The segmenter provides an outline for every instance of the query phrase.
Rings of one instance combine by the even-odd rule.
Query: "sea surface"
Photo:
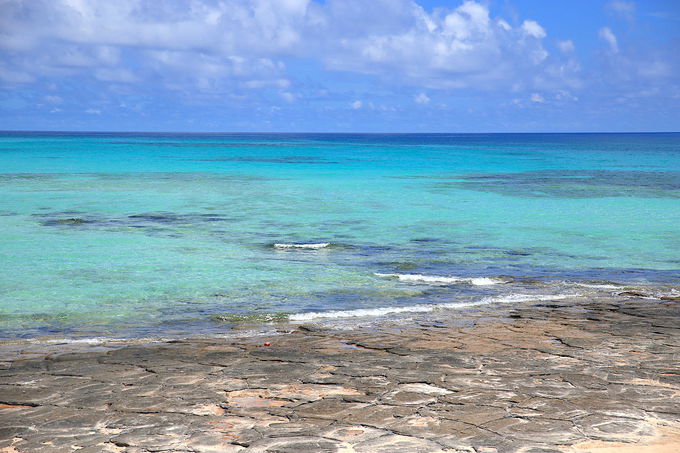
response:
[[[0,339],[109,337],[138,338],[219,334],[246,323],[335,319],[350,323],[396,313],[440,312],[453,317],[459,307],[561,299],[577,304],[579,299],[638,291],[656,303],[663,297],[680,297],[680,134],[185,134],[0,132]]]

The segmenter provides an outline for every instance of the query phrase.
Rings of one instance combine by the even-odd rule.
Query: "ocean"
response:
[[[454,318],[458,309],[556,299],[575,304],[582,298],[610,297],[625,292],[642,294],[655,304],[680,295],[680,134],[211,134],[0,132],[0,340],[48,338],[162,338],[222,334],[242,325],[274,325],[278,322],[333,320],[351,325],[386,316],[433,313]]]

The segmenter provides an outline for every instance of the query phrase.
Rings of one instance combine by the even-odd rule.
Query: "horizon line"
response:
[[[14,130],[0,130],[0,134],[11,133],[39,133],[43,134],[56,133],[89,134],[191,134],[199,135],[240,134],[275,134],[282,135],[305,134],[337,135],[348,134],[377,135],[447,135],[451,134],[460,135],[524,134],[526,135],[533,134],[675,134],[680,133],[680,130],[676,131],[561,131],[539,132],[518,131],[508,132],[453,132],[391,132],[375,131],[365,132],[355,131],[351,132],[315,131],[212,131],[148,131],[126,130],[39,130],[18,129]]]

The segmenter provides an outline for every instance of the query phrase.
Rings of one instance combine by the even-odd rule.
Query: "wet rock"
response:
[[[303,324],[299,326],[298,325],[298,330],[307,333],[323,332],[325,330],[329,330],[327,329],[322,326],[314,324]]]
[[[663,296],[659,297],[660,300],[676,302],[680,302],[680,296]]]
[[[647,298],[651,296],[645,293],[634,291],[624,291],[617,294],[620,296],[630,297],[634,297]]]
[[[85,219],[79,218],[68,218],[66,219],[60,219],[54,220],[52,224],[57,225],[82,225],[87,223],[91,223],[91,221]],[[46,224],[50,224],[50,222],[46,222]]]
[[[358,451],[555,452],[590,444],[646,446],[655,442],[680,443],[680,367],[676,366],[680,335],[677,301],[657,302],[628,300],[621,302],[512,307],[513,318],[506,312],[490,312],[454,322],[422,320],[409,327],[375,326],[369,331],[343,331],[291,328],[264,349],[261,339],[186,339],[167,344],[48,356],[8,356],[7,368],[0,371],[0,449],[37,452],[80,451],[143,453],[154,451]]]

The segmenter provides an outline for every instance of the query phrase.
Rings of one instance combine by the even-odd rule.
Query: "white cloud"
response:
[[[583,84],[581,77],[581,66],[571,55],[569,59],[551,63],[545,66],[543,73],[536,75],[534,82],[534,87],[540,89],[553,91],[563,89],[579,89]]]
[[[540,41],[545,35],[543,28],[535,21],[526,21],[523,28],[513,30],[505,20],[491,20],[487,6],[470,0],[451,10],[439,9],[430,14],[410,0],[377,0],[368,3],[357,0],[329,0],[331,4],[355,5],[356,11],[364,11],[363,4],[377,5],[383,9],[372,14],[355,15],[353,32],[335,38],[328,45],[330,51],[322,56],[329,68],[378,75],[402,83],[409,83],[430,88],[472,88],[491,89],[510,86],[518,78],[529,85],[538,65],[548,56]],[[381,25],[375,25],[376,18],[380,18]]]
[[[287,88],[291,84],[281,76],[285,69],[285,65],[281,62],[265,58],[250,58],[238,56],[223,56],[185,51],[163,50],[150,50],[145,52],[147,63],[157,78],[164,81],[166,88],[186,89],[188,85],[193,85],[200,90],[214,92],[230,86],[237,82],[241,81],[240,86],[249,89],[269,87]]]
[[[90,108],[86,110],[85,109],[85,113],[90,114],[99,115],[102,113],[101,110],[97,109]]]
[[[578,101],[578,97],[572,95],[569,91],[565,90],[559,90],[555,96],[555,98],[559,101]]]
[[[561,52],[567,54],[571,53],[575,51],[575,47],[572,41],[570,40],[566,40],[564,41],[559,41],[558,40],[557,45]]]
[[[609,45],[611,52],[618,53],[618,47],[617,38],[609,27],[604,27],[599,30],[599,37],[603,40]]]
[[[307,22],[313,22],[311,15],[307,20],[307,10],[315,9],[309,0],[259,0],[248,2],[237,0],[212,1],[204,0],[165,2],[161,3],[151,0],[119,0],[112,2],[93,0],[2,0],[0,26],[3,36],[0,40],[0,49],[8,50],[8,54],[17,55],[9,65],[16,70],[2,78],[14,82],[29,82],[36,76],[88,74],[102,81],[131,83],[146,78],[158,76],[162,79],[172,79],[177,73],[186,80],[175,85],[191,81],[195,85],[206,87],[214,86],[218,72],[229,78],[239,77],[238,71],[245,67],[250,75],[262,73],[262,78],[271,77],[272,71],[261,63],[265,59],[275,63],[275,56],[294,53]],[[186,54],[182,65],[176,55],[165,61],[159,56],[164,53]],[[25,71],[31,76],[17,76]]]
[[[414,97],[414,101],[418,104],[428,104],[431,100],[427,94],[423,92],[420,93]]]
[[[118,0],[114,2],[95,0],[2,0],[0,27],[4,34],[0,46],[10,51],[12,72],[0,73],[0,77],[17,82],[30,82],[36,77],[86,75],[105,82],[134,83],[151,80],[167,88],[189,91],[192,87],[204,91],[265,88],[292,89],[283,60],[295,57],[323,63],[327,69],[371,74],[400,83],[429,88],[463,88],[490,89],[507,88],[513,85],[532,86],[535,74],[541,72],[549,56],[542,43],[547,34],[544,28],[535,20],[525,20],[515,29],[504,18],[492,17],[485,3],[471,0],[462,1],[453,8],[438,8],[429,13],[413,0],[219,0],[166,1],[142,0]]]
[[[544,97],[540,94],[536,93],[532,93],[530,97],[530,100],[535,103],[545,103],[546,101]]]
[[[522,24],[521,29],[528,35],[538,39],[544,39],[547,35],[545,31],[536,21],[530,20],[525,20]]]
[[[497,23],[499,27],[506,31],[510,31],[512,28],[506,21],[502,19],[498,19]]]
[[[607,5],[607,9],[625,18],[626,19],[631,20],[634,18],[635,10],[635,6],[634,2],[630,1],[616,0],[612,0]]]
[[[350,103],[351,108],[356,110],[362,108],[363,104],[364,103],[360,100],[356,100]]]

